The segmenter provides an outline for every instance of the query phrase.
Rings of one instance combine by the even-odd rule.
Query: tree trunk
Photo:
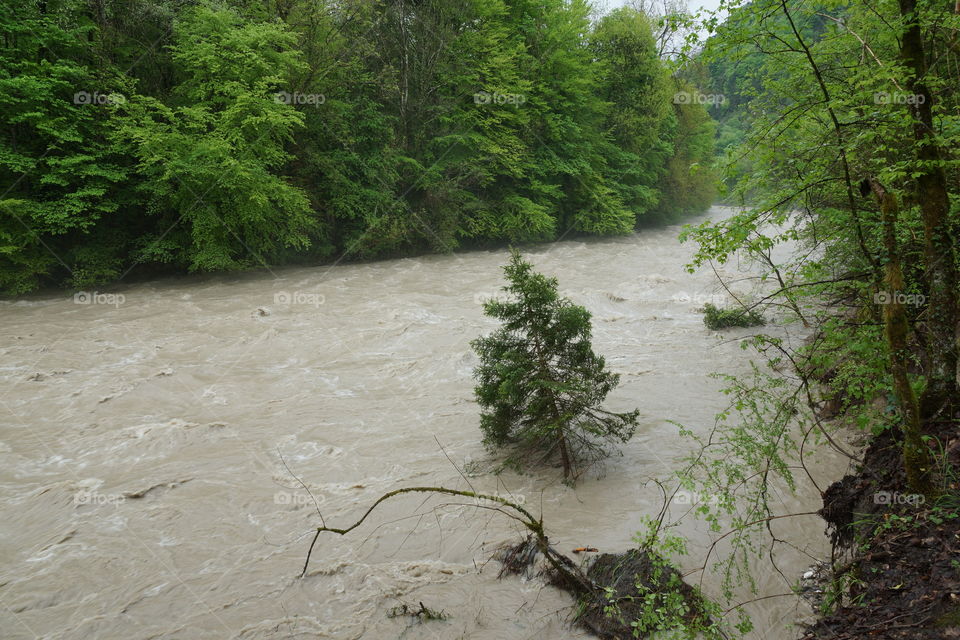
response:
[[[566,437],[566,427],[562,418],[557,397],[553,390],[549,390],[552,411],[558,433],[558,443],[565,480],[569,478],[573,471],[573,466]],[[535,334],[532,338],[534,351],[540,368],[539,373],[541,377],[551,382],[555,382],[541,343]],[[528,314],[533,315],[533,310],[528,304],[526,308]]]
[[[572,471],[572,467],[567,445],[565,433],[561,427],[559,439],[559,445],[564,473],[564,479],[567,479]]]
[[[887,260],[884,279],[885,291],[881,292],[885,335],[890,353],[890,362],[894,391],[902,413],[903,447],[902,451],[904,467],[910,489],[931,498],[933,493],[930,453],[922,438],[922,425],[919,405],[908,376],[909,355],[907,345],[909,325],[902,300],[904,283],[896,236],[898,209],[896,198],[874,179],[869,179],[869,185],[880,203]]]
[[[956,293],[957,281],[955,248],[949,229],[949,200],[946,178],[942,163],[943,154],[934,134],[932,111],[932,94],[924,81],[927,71],[923,38],[915,0],[899,0],[900,12],[906,28],[901,40],[900,57],[911,74],[907,86],[914,98],[911,110],[914,122],[913,130],[916,147],[917,170],[916,189],[924,226],[924,251],[925,273],[929,294],[926,325],[929,338],[928,354],[930,365],[927,375],[928,383],[920,402],[920,419],[927,419],[955,402],[960,374],[957,357],[960,335]]]

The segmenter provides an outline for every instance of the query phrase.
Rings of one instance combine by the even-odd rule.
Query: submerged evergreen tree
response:
[[[591,315],[585,308],[559,296],[557,280],[535,272],[517,251],[513,251],[510,263],[503,268],[509,283],[503,290],[512,295],[512,300],[491,300],[484,304],[485,314],[503,321],[503,326],[494,333],[471,342],[481,361],[475,373],[478,383],[474,393],[482,409],[481,424],[485,442],[489,447],[513,446],[514,450],[506,463],[516,467],[537,456],[544,461],[559,456],[566,478],[576,478],[583,463],[595,461],[607,452],[603,441],[627,441],[635,432],[639,410],[616,414],[599,406],[619,382],[619,375],[606,371],[604,358],[594,353],[591,344]]]

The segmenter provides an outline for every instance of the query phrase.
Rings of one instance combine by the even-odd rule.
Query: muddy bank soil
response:
[[[888,431],[874,438],[866,451],[861,469],[833,484],[825,493],[822,514],[829,524],[838,558],[833,578],[834,585],[842,585],[842,605],[807,629],[803,640],[840,640],[869,638],[899,640],[960,638],[960,489],[957,476],[947,473],[944,480],[944,495],[932,504],[912,495],[906,485],[897,434]],[[946,452],[953,474],[960,468],[960,421],[955,417],[926,425],[926,432],[935,436]]]

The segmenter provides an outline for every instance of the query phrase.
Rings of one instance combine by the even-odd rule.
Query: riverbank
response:
[[[867,637],[894,640],[960,638],[960,518],[956,469],[960,469],[960,433],[957,428],[959,414],[925,424],[925,430],[941,448],[945,463],[940,471],[943,494],[932,502],[908,490],[897,434],[889,430],[871,438],[859,469],[836,482],[825,491],[822,513],[831,531],[835,557],[832,578],[823,587],[830,612],[806,630],[803,640],[849,640]]]

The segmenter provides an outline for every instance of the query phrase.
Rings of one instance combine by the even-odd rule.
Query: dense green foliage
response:
[[[669,220],[704,209],[713,199],[713,127],[702,104],[673,104],[678,85],[659,55],[645,15],[623,8],[595,20],[587,0],[467,0],[463,2],[391,0],[248,2],[29,0],[0,7],[0,291],[19,294],[45,284],[82,287],[115,281],[130,272],[229,270],[269,264],[448,250],[467,244],[555,239],[570,234],[623,234],[643,222]]]
[[[761,313],[752,309],[735,308],[725,309],[720,308],[710,303],[704,304],[704,323],[709,329],[716,330],[733,327],[750,327],[762,325],[766,322]]]
[[[920,6],[910,12],[898,3],[883,1],[857,8],[828,0],[796,8],[776,2],[754,2],[736,9],[707,48],[705,57],[718,72],[717,84],[725,81],[732,67],[748,66],[751,97],[745,115],[752,131],[730,158],[730,175],[739,175],[736,196],[753,206],[720,224],[699,226],[687,234],[701,244],[696,262],[723,261],[737,252],[757,259],[781,287],[768,301],[808,324],[822,327],[823,342],[832,346],[832,357],[816,359],[814,369],[848,388],[859,386],[847,376],[859,370],[864,388],[878,390],[876,369],[891,366],[890,353],[877,352],[877,345],[896,350],[895,359],[922,376],[915,381],[956,391],[957,263],[954,232],[960,219],[960,110],[960,79],[956,71],[957,54],[952,48],[960,18],[945,7]],[[773,261],[771,249],[786,242],[799,242],[803,250],[792,261]],[[895,329],[901,317],[909,324],[908,336]],[[836,301],[853,310],[837,318]],[[903,350],[909,342],[916,345],[908,355]],[[940,402],[930,396],[927,408]]]
[[[602,440],[627,442],[635,431],[639,411],[616,413],[602,409],[600,405],[619,382],[619,375],[606,371],[604,358],[592,350],[590,312],[557,294],[557,280],[534,272],[532,266],[514,250],[510,263],[504,269],[509,284],[504,287],[511,299],[487,301],[484,305],[486,314],[501,321],[503,325],[493,333],[471,342],[481,361],[475,372],[478,383],[474,393],[482,410],[481,423],[485,443],[495,449],[509,444],[515,449],[507,462],[518,467],[536,457],[546,460],[560,456],[566,478],[576,478],[584,460],[593,460],[603,453]]]

